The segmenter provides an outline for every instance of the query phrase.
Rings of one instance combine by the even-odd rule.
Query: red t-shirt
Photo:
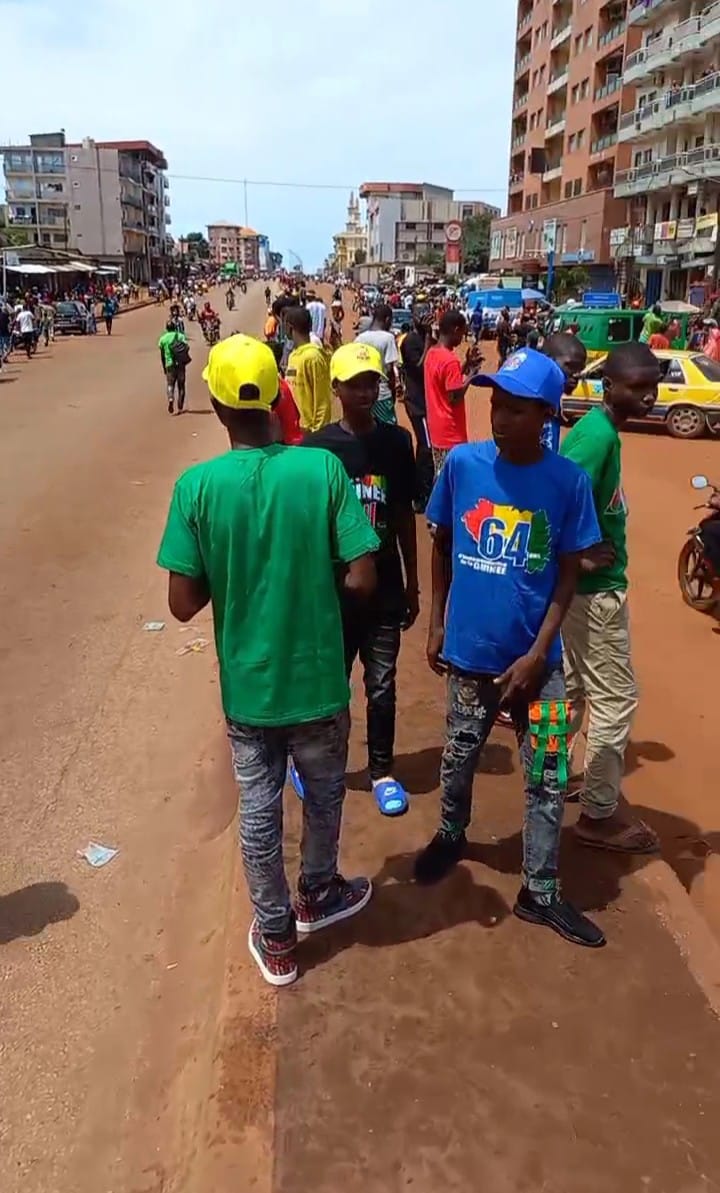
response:
[[[453,351],[442,345],[436,345],[429,349],[425,357],[424,367],[425,392],[428,430],[431,446],[446,449],[468,441],[464,398],[452,406],[448,399],[448,393],[462,388],[466,383],[459,360]]]
[[[303,440],[303,433],[300,427],[299,414],[290,386],[283,378],[279,380],[279,395],[273,410],[280,424],[283,443],[290,446],[299,445]]]

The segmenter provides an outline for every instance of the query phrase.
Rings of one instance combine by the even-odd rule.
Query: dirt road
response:
[[[212,648],[182,656],[175,653],[194,636],[212,637],[207,614],[186,634],[166,614],[163,576],[152,566],[173,480],[182,467],[224,446],[199,377],[205,350],[194,340],[189,415],[169,419],[156,347],[164,312],[150,308],[120,317],[112,337],[63,342],[0,380],[0,704],[1,746],[0,949],[3,1029],[0,1035],[0,1187],[10,1193],[186,1193],[248,1189],[272,1193],[434,1193],[440,1190],[691,1193],[717,1188],[720,1028],[664,923],[678,909],[624,863],[564,846],[566,885],[608,931],[609,948],[588,956],[508,915],[518,881],[521,804],[517,764],[509,737],[497,731],[477,776],[471,857],[441,889],[421,893],[409,880],[411,854],[434,830],[443,717],[443,687],[424,667],[422,625],[406,638],[402,656],[397,770],[412,794],[412,813],[399,823],[381,820],[366,789],[361,708],[355,711],[343,865],[372,874],[378,893],[369,911],[344,929],[302,944],[303,981],[277,998],[263,987],[246,955],[247,906],[241,884],[232,892],[234,794],[222,731]],[[674,558],[693,515],[689,474],[714,470],[715,442],[680,444],[652,434],[627,434],[623,451],[632,522],[634,632],[642,695],[626,792],[661,833],[666,858],[717,929],[720,925],[711,691],[715,625],[683,608],[675,589]],[[262,287],[255,287],[227,320],[229,328],[258,329],[262,320]],[[108,867],[95,871],[75,855],[91,839],[120,848]],[[297,863],[300,810],[288,794],[289,863]],[[160,634],[141,630],[151,618],[168,621]],[[426,543],[421,530],[423,589],[428,590]],[[478,431],[486,418],[481,399],[472,418]]]

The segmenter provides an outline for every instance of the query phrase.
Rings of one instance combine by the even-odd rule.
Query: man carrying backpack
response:
[[[178,330],[174,320],[170,319],[167,323],[165,332],[160,338],[158,344],[160,351],[163,370],[166,378],[168,413],[175,414],[175,391],[177,387],[177,414],[181,413],[184,407],[186,390],[186,369],[191,360],[188,341],[184,333]]]

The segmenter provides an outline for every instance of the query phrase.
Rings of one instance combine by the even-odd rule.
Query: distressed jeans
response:
[[[343,628],[346,670],[349,678],[357,655],[362,663],[367,706],[368,767],[371,780],[375,781],[390,775],[393,767],[396,714],[396,671],[401,642],[401,631],[398,619],[362,617],[350,619],[346,616],[343,620]]]
[[[441,830],[456,834],[470,825],[472,806],[472,789],[477,761],[497,717],[500,703],[499,690],[493,685],[493,678],[452,670],[448,682],[447,739],[441,763]],[[534,756],[528,726],[529,701],[514,701],[510,709],[519,745],[525,777],[525,812],[523,828],[523,882],[528,889],[536,893],[552,893],[557,886],[559,843],[564,809],[565,785],[559,782],[556,756],[548,753],[544,759],[541,782],[532,781]],[[562,669],[558,667],[547,673],[534,700],[565,701],[565,687]]]
[[[344,796],[350,714],[345,709],[331,717],[294,726],[270,727],[247,726],[228,720],[227,724],[234,774],[240,790],[240,841],[243,864],[251,901],[259,927],[264,934],[286,936],[293,922],[293,911],[283,858],[283,794],[289,753],[303,781],[305,796],[302,804],[303,824],[300,878],[309,892],[327,885],[337,872],[337,858]]]

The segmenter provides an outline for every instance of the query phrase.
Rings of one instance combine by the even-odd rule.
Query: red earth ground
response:
[[[154,557],[174,477],[185,465],[224,448],[199,375],[205,353],[195,332],[188,415],[168,418],[156,345],[165,313],[151,307],[121,316],[112,336],[61,342],[29,362],[15,362],[0,380],[0,717],[2,749],[0,895],[3,1030],[0,1036],[0,1187],[10,1193],[187,1193],[244,1189],[281,1193],[435,1193],[485,1188],[494,1193],[698,1193],[717,1188],[720,1042],[715,944],[687,911],[687,897],[720,934],[715,694],[716,625],[682,606],[675,582],[674,563],[692,514],[691,473],[720,474],[716,442],[679,443],[654,432],[624,434],[624,471],[631,506],[632,602],[635,657],[643,693],[629,757],[626,797],[661,834],[664,862],[647,867],[562,844],[566,888],[603,925],[610,944],[598,954],[576,950],[510,916],[520,862],[521,785],[511,737],[495,732],[477,774],[471,856],[443,886],[428,893],[410,882],[411,855],[434,831],[444,710],[443,683],[425,667],[423,619],[405,638],[400,669],[397,772],[411,792],[411,813],[399,822],[381,819],[366,788],[362,708],[356,691],[343,861],[347,873],[371,873],[377,893],[368,911],[350,924],[302,944],[302,980],[277,996],[264,987],[246,953],[247,901],[235,865],[235,796],[223,735],[212,646],[183,656],[176,653],[191,637],[212,637],[207,613],[188,634],[171,622]],[[263,317],[262,287],[253,287],[223,329],[259,330]],[[120,848],[115,860],[96,872],[75,855],[91,839]],[[288,793],[288,864],[297,866],[300,820],[298,802]],[[485,399],[471,399],[474,433],[487,432]],[[428,543],[419,520],[423,597],[428,598]],[[166,620],[160,634],[142,631],[144,621]]]

